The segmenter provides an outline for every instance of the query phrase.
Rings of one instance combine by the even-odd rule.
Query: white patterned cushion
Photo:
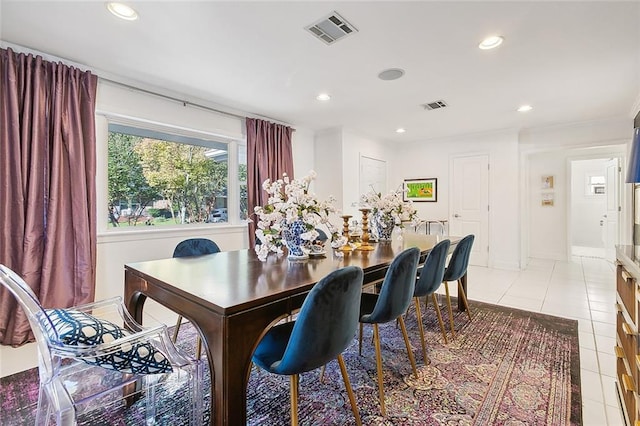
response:
[[[83,347],[88,347],[103,343],[108,343],[131,334],[126,330],[109,321],[97,318],[89,314],[73,310],[61,309],[51,309],[46,311],[58,335],[60,341],[65,344]],[[123,345],[120,351],[83,360],[88,363],[125,373],[142,374],[151,374],[164,373],[173,371],[172,367],[164,354],[156,349],[149,343],[136,343],[127,347]],[[51,338],[55,340],[55,334],[49,327],[47,331]]]

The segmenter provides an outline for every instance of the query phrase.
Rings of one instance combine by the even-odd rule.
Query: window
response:
[[[239,145],[238,150],[238,176],[240,195],[240,220],[248,220],[248,206],[247,183],[247,152],[246,145]]]
[[[227,199],[229,191],[229,145],[223,142],[110,123],[108,139],[108,212],[108,228],[171,226],[204,223],[223,223],[229,221]],[[240,181],[244,172],[245,202],[246,207],[246,151],[245,147],[244,167],[240,166]],[[239,150],[238,159],[242,158]]]
[[[601,195],[605,194],[605,176],[600,175],[596,176],[591,174],[588,178],[587,191],[587,195]]]

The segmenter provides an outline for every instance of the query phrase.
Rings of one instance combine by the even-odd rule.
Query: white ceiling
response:
[[[339,126],[364,135],[388,141],[413,141],[499,129],[518,129],[630,116],[640,93],[640,1],[574,2],[399,1],[313,2],[127,1],[141,16],[137,22],[122,21],[109,14],[103,1],[66,2],[0,1],[0,39],[92,67],[96,70],[170,91],[314,130]],[[358,32],[328,47],[303,29],[335,10],[357,28]],[[505,36],[505,43],[495,50],[483,51],[476,47],[484,37],[494,34]],[[377,73],[392,66],[407,70],[404,78],[394,81],[379,81]],[[426,112],[420,104],[443,99],[450,107]],[[331,93],[332,100],[325,104],[314,99],[319,92]],[[525,102],[535,107],[530,113],[516,113],[516,108]],[[408,129],[404,135],[395,134],[397,126]]]

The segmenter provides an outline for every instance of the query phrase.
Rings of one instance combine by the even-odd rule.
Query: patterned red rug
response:
[[[582,423],[580,391],[578,329],[577,321],[471,301],[473,321],[469,322],[465,313],[455,313],[457,338],[444,345],[432,306],[425,315],[429,363],[423,363],[414,311],[410,310],[406,321],[418,368],[418,379],[413,376],[400,330],[392,323],[381,326],[381,336],[385,391],[388,411],[386,418],[381,417],[377,391],[375,354],[371,340],[371,328],[366,327],[362,356],[358,355],[358,346],[356,338],[344,355],[364,425],[516,425],[578,425]],[[355,424],[338,366],[334,360],[327,367],[324,383],[319,382],[319,371],[302,374],[300,382],[299,416],[301,424]],[[289,379],[254,368],[248,385],[247,400],[247,423],[251,425],[290,425],[289,392]],[[1,407],[0,416],[4,424],[33,424],[33,411],[37,397],[37,371],[29,370],[0,380]],[[93,418],[89,424],[136,424],[136,406],[118,413],[104,413],[104,417]],[[195,333],[191,327],[183,327],[180,338],[185,350],[192,350]],[[159,420],[159,424],[175,425],[181,422],[173,417]],[[178,402],[168,400],[164,404],[174,404]]]

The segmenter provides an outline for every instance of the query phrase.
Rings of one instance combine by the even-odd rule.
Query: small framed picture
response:
[[[404,201],[425,202],[437,202],[437,178],[426,178],[422,179],[404,179],[404,190],[403,197]]]
[[[553,206],[554,204],[554,193],[544,193],[542,194],[541,205],[544,206]]]
[[[554,176],[552,175],[544,175],[546,176],[542,176],[541,183],[541,189],[553,189],[554,187]]]

